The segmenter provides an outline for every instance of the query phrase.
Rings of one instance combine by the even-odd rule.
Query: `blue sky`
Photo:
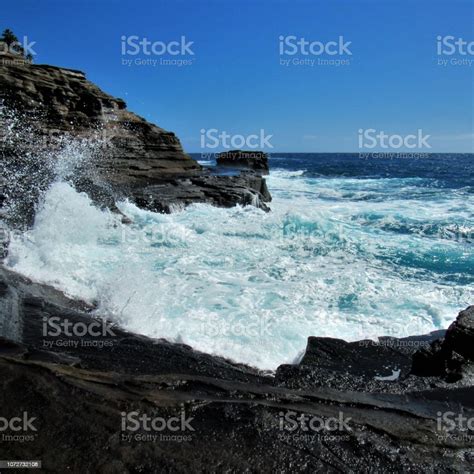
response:
[[[265,131],[273,148],[266,151],[325,152],[358,151],[358,131],[369,129],[398,135],[416,134],[419,128],[429,137],[430,151],[473,152],[474,65],[451,64],[453,60],[474,60],[474,54],[437,56],[437,36],[450,36],[474,42],[474,3],[470,0],[366,0],[284,1],[242,0],[146,1],[110,0],[18,0],[3,3],[0,28],[10,27],[19,36],[34,41],[35,61],[83,70],[89,79],[111,94],[125,99],[130,110],[177,134],[187,152],[218,151],[201,149],[201,129],[245,136]],[[121,55],[122,36],[137,36],[153,42],[178,40],[183,36],[192,43],[193,56]],[[288,36],[326,43],[342,37],[349,42],[352,55],[279,55],[279,36]],[[123,59],[182,59],[191,60],[191,65],[123,65]],[[350,61],[345,65],[281,65],[281,59],[342,59]],[[440,58],[448,60],[447,66],[437,65]]]

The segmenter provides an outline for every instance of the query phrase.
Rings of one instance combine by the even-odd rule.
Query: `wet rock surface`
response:
[[[450,381],[467,380],[474,386],[474,306],[470,306],[465,310],[461,312],[456,320],[448,329],[444,338],[434,342],[423,350],[415,354],[413,366],[413,373],[417,375],[427,375],[440,376]]]
[[[242,168],[250,170],[257,170],[264,174],[269,174],[268,156],[266,153],[259,151],[253,151],[231,150],[232,151],[220,153],[217,157],[216,160],[217,165],[220,166],[236,168]]]
[[[215,176],[209,175],[191,176],[171,179],[139,189],[132,190],[133,200],[141,207],[154,211],[168,213],[193,203],[208,203],[221,207],[231,207],[237,204],[242,205],[253,205],[266,211],[270,210],[266,204],[271,201],[271,196],[266,185],[265,179],[255,173],[242,173],[236,176]]]
[[[0,305],[3,337],[0,341],[0,374],[2,415],[12,417],[27,411],[35,429],[23,434],[33,437],[27,441],[0,441],[1,456],[6,459],[40,459],[48,472],[248,472],[367,472],[368,466],[374,472],[457,472],[469,470],[474,460],[472,431],[460,425],[448,430],[440,428],[439,413],[449,412],[474,417],[473,386],[467,378],[451,383],[438,376],[416,376],[410,370],[413,353],[420,348],[390,337],[391,343],[353,343],[327,338],[309,338],[307,350],[300,363],[293,366],[280,366],[274,376],[232,361],[198,352],[187,346],[128,333],[110,322],[97,319],[95,307],[84,302],[72,300],[51,287],[33,282],[2,267],[0,271]],[[464,349],[472,347],[473,307],[462,313],[444,339],[452,350],[465,354]],[[55,326],[66,321],[77,325],[94,323],[103,328],[100,336],[53,334]],[[146,429],[142,423],[134,432],[138,415],[157,420],[178,419],[185,422],[179,431]],[[400,367],[400,376],[393,380],[374,380],[375,374],[386,375],[395,367]],[[436,334],[414,339],[429,344]]]
[[[256,205],[266,210],[270,197],[262,176],[212,176],[184,151],[176,135],[149,122],[128,110],[124,101],[106,94],[80,71],[52,66],[31,64],[7,54],[0,54],[0,102],[2,107],[10,112],[9,123],[5,113],[0,114],[0,134],[2,138],[0,157],[3,163],[12,163],[16,172],[21,169],[22,188],[12,186],[7,194],[18,201],[27,194],[29,198],[19,213],[26,218],[27,224],[31,224],[39,194],[47,187],[51,179],[46,171],[39,176],[36,169],[45,167],[44,163],[28,160],[33,149],[35,156],[41,156],[43,150],[50,154],[64,148],[67,137],[83,140],[95,148],[94,159],[89,162],[85,173],[73,173],[71,179],[77,190],[87,192],[97,205],[114,208],[113,202],[119,198],[136,198],[138,204],[164,212],[196,202],[203,202],[219,206]],[[34,175],[34,182],[28,186],[28,178]],[[153,204],[148,206],[151,195]]]

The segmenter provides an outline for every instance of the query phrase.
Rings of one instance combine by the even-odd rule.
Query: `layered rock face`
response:
[[[94,84],[87,80],[83,72],[74,70],[45,65],[34,65],[4,53],[0,58],[0,99],[4,107],[15,112],[16,118],[20,123],[19,139],[9,144],[2,139],[1,160],[12,160],[16,157],[20,163],[26,140],[38,151],[59,149],[64,143],[64,136],[85,139],[98,146],[99,150],[91,164],[95,171],[88,176],[74,176],[73,181],[79,191],[86,191],[98,204],[110,207],[116,197],[129,197],[143,205],[150,203],[150,209],[166,212],[175,207],[186,205],[192,202],[205,202],[215,205],[230,207],[239,204],[253,204],[266,209],[265,203],[269,200],[264,181],[261,177],[242,176],[222,178],[209,176],[196,161],[184,152],[179,140],[174,133],[164,130],[127,110],[125,102],[107,94]],[[0,131],[7,127],[0,116]],[[22,139],[23,127],[28,129],[28,136]],[[30,203],[24,207],[32,208],[34,204]],[[145,187],[147,199],[143,199]]]
[[[4,459],[40,459],[47,472],[87,472],[110,473],[145,472],[366,472],[369,466],[373,472],[403,472],[468,472],[474,461],[472,430],[450,421],[455,416],[474,418],[473,383],[467,377],[450,384],[443,376],[418,377],[409,371],[413,355],[422,342],[428,344],[435,335],[412,339],[419,345],[396,339],[350,343],[330,338],[309,338],[306,352],[300,364],[280,366],[275,377],[225,359],[197,352],[188,346],[152,339],[127,332],[107,321],[95,320],[91,305],[70,299],[55,289],[33,282],[0,266],[0,402],[2,416],[10,418],[27,413],[35,430],[22,433],[3,431],[0,436],[29,436],[28,441],[0,441],[0,448]],[[456,325],[445,338],[452,350],[463,352],[474,343],[471,330],[474,317],[472,308],[459,315]],[[74,334],[56,330],[63,321],[70,325],[91,327],[92,322],[105,330],[98,333]],[[163,428],[163,420],[185,420],[178,431]],[[160,421],[153,429],[137,421],[138,416]],[[384,377],[398,367],[400,371],[397,378]],[[440,413],[449,415],[449,424],[440,419]]]
[[[250,151],[232,150],[228,152],[220,153],[217,158],[216,161],[219,166],[224,166],[228,167],[241,168],[260,171],[263,174],[269,174],[268,156],[266,153],[259,151]]]
[[[251,173],[242,173],[237,176],[212,176],[208,175],[192,176],[185,178],[167,179],[155,184],[147,186],[142,189],[135,190],[133,194],[135,202],[140,206],[154,211],[168,213],[179,207],[183,207],[189,204],[198,202],[203,203],[209,203],[219,207],[231,207],[237,203],[243,205],[253,205],[268,212],[269,208],[266,203],[271,201],[271,196],[266,185],[265,179],[258,175]]]
[[[107,172],[108,179],[114,182],[138,183],[162,177],[164,173],[179,173],[202,169],[194,160],[184,153],[178,138],[173,133],[162,129],[127,110],[125,102],[121,99],[115,98],[103,92],[99,87],[87,80],[84,73],[80,71],[45,65],[35,65],[24,62],[12,62],[12,55],[0,55],[0,96],[6,106],[33,120],[40,140],[44,137],[49,138],[49,144],[54,144],[54,137],[66,133],[85,138],[103,139],[110,147],[104,159],[97,164]]]

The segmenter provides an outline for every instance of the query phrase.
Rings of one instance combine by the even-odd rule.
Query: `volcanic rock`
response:
[[[474,306],[469,306],[468,308],[460,312],[457,318],[451,325],[446,332],[444,339],[434,341],[430,346],[419,351],[413,356],[413,362],[412,373],[421,376],[442,376],[451,381],[466,379],[474,383]]]
[[[15,173],[22,168],[22,188],[13,183],[7,194],[18,202],[30,198],[18,211],[31,225],[35,203],[52,179],[46,168],[47,159],[31,164],[32,148],[34,157],[41,156],[43,151],[49,156],[64,147],[70,137],[96,148],[93,157],[80,172],[75,171],[68,177],[78,191],[86,191],[98,205],[114,208],[112,204],[117,198],[138,197],[138,205],[149,201],[142,196],[153,196],[154,208],[167,212],[172,208],[179,208],[193,202],[206,202],[214,205],[230,207],[239,204],[253,204],[265,209],[270,197],[263,180],[255,177],[208,177],[208,173],[182,149],[181,143],[174,133],[165,130],[128,111],[124,100],[108,95],[87,79],[82,71],[46,65],[37,65],[24,61],[12,61],[12,55],[2,54],[0,60],[0,133],[3,137],[0,152],[2,163],[8,163],[15,167]],[[164,191],[162,202],[153,190]]]
[[[402,382],[398,379],[369,382],[381,363],[406,368],[409,350],[394,352],[385,345],[379,347],[322,338],[310,338],[307,351],[300,364],[278,368],[276,377],[226,359],[197,352],[188,346],[149,338],[125,331],[108,319],[99,320],[93,305],[71,299],[49,286],[36,283],[0,266],[0,397],[1,415],[8,418],[27,413],[33,420],[34,431],[20,434],[30,437],[24,442],[0,442],[1,455],[6,459],[40,459],[46,472],[199,472],[246,471],[269,472],[364,472],[369,464],[374,472],[389,472],[395,464],[399,472],[467,472],[474,461],[471,434],[458,427],[445,431],[439,429],[439,413],[459,413],[468,418],[474,416],[472,385],[448,383],[441,378],[430,378],[404,374]],[[104,336],[52,334],[44,330],[51,320],[76,324],[105,324]],[[139,415],[158,420],[183,419],[189,423],[182,431],[133,429],[126,420]],[[360,385],[356,391],[329,384],[310,385],[305,379],[311,367],[318,367],[342,380],[346,377],[358,378]],[[452,340],[453,348],[465,354],[463,340],[455,332],[464,334],[472,322],[470,313],[459,321]],[[2,432],[1,436],[11,436],[19,433]],[[361,366],[347,370],[355,362]],[[292,375],[284,367],[294,367]]]
[[[265,175],[269,173],[268,156],[266,153],[259,151],[251,151],[231,150],[231,151],[220,153],[216,159],[217,165],[236,168],[242,168],[257,171]]]

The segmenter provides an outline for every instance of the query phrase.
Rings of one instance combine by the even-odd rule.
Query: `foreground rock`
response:
[[[253,151],[231,150],[232,151],[220,153],[216,159],[217,165],[237,168],[241,168],[258,171],[263,174],[269,174],[268,156],[266,153],[259,151]]]
[[[52,179],[48,170],[50,157],[69,146],[68,136],[91,148],[92,156],[80,171],[74,170],[70,178],[78,190],[87,192],[98,205],[114,208],[114,201],[118,198],[138,196],[139,203],[143,202],[143,193],[153,196],[154,207],[165,212],[172,207],[181,207],[192,202],[203,202],[226,207],[242,204],[253,204],[266,209],[269,196],[263,180],[244,176],[233,180],[223,177],[209,177],[200,165],[183,151],[180,141],[174,133],[165,130],[128,111],[124,100],[108,95],[87,79],[82,71],[46,65],[34,65],[8,54],[0,54],[0,155],[2,166],[10,162],[16,179],[7,183],[6,195],[17,203],[25,201],[15,214],[27,217],[30,224],[36,201]],[[159,194],[153,192],[153,185],[165,192],[161,203]],[[89,153],[76,145],[70,152]],[[190,178],[191,184],[184,180]]]
[[[429,346],[415,355],[413,367],[413,373],[419,375],[431,375],[445,377],[448,381],[469,380],[472,385],[474,384],[474,306],[471,306],[460,313],[457,319],[448,329],[444,338],[440,340],[436,340]]]
[[[310,338],[307,351],[299,366],[280,366],[276,379],[244,365],[194,351],[190,347],[131,334],[107,323],[102,336],[69,336],[50,331],[52,323],[103,324],[92,319],[94,308],[82,302],[71,300],[52,288],[35,283],[0,267],[0,306],[2,318],[2,333],[9,338],[0,340],[0,415],[9,418],[27,413],[36,431],[1,433],[0,447],[3,459],[40,459],[47,472],[97,472],[102,473],[163,472],[391,472],[394,468],[400,472],[467,472],[474,461],[472,433],[461,426],[440,430],[438,412],[474,417],[473,388],[465,379],[450,384],[441,377],[416,377],[407,369],[414,349],[391,339],[391,344],[359,344],[324,338]],[[374,374],[390,371],[392,367],[403,367],[397,380],[374,380]],[[155,429],[147,430],[146,419],[138,423],[137,416],[155,418]],[[174,418],[180,430],[162,429],[164,421]],[[464,326],[473,324],[470,310],[458,320]],[[351,379],[357,388],[349,391],[338,384]],[[330,378],[326,386],[318,380],[318,370],[321,377]],[[14,435],[29,436],[28,440],[12,439]],[[301,372],[289,373],[288,367]]]

